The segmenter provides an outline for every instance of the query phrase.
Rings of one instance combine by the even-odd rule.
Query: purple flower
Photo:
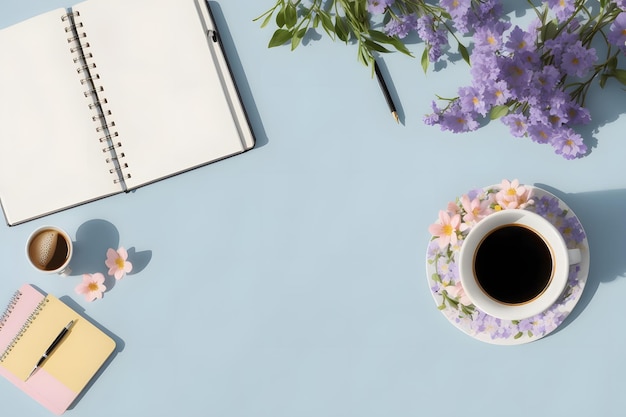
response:
[[[464,111],[469,112],[475,112],[485,116],[488,110],[481,89],[472,86],[470,87],[461,87],[459,90],[459,99],[461,107]]]
[[[584,240],[585,234],[582,227],[578,221],[575,217],[570,217],[565,219],[559,228],[563,236],[569,247],[573,247]]]
[[[514,97],[521,97],[525,96],[527,90],[533,73],[527,62],[527,61],[520,59],[516,54],[512,57],[499,61],[501,71],[501,75],[504,80],[506,80]]]
[[[500,71],[498,63],[498,59],[494,52],[486,49],[484,52],[475,50],[471,57],[472,61],[471,73],[475,83],[478,82],[484,83],[497,81],[499,79]]]
[[[405,37],[412,31],[417,29],[417,17],[413,14],[409,15],[401,15],[396,18],[391,20],[385,25],[384,30],[385,33],[390,36],[396,36],[401,39]]]
[[[540,94],[550,93],[555,89],[559,81],[560,81],[561,75],[558,69],[552,65],[545,65],[538,71],[533,74],[533,84],[536,88]]]
[[[574,0],[547,0],[548,6],[552,12],[554,12],[559,22],[565,22],[571,17],[575,10]]]
[[[554,59],[554,63],[559,69],[562,61],[562,56],[564,52],[568,50],[570,46],[576,42],[578,38],[576,34],[563,31],[554,39],[549,39],[545,41],[544,45],[547,50],[551,52]]]
[[[456,103],[443,113],[441,121],[441,126],[443,130],[449,130],[455,133],[472,131],[478,128],[478,123],[475,119],[474,114],[463,110],[457,101]]]
[[[580,40],[578,40],[563,53],[561,65],[563,70],[569,75],[574,75],[582,77],[590,70],[597,58],[596,52],[594,48],[585,48]]]
[[[552,197],[544,196],[535,201],[534,208],[535,212],[543,217],[547,217],[550,213],[552,216],[561,214],[562,210],[559,205],[558,199]]]
[[[501,119],[504,124],[509,127],[510,132],[513,136],[517,137],[521,137],[527,134],[528,122],[527,117],[520,113],[510,113]]]
[[[458,279],[458,267],[455,261],[448,261],[445,257],[440,257],[437,263],[437,272],[441,279],[444,284],[456,283]]]
[[[453,21],[456,28],[461,32],[467,33],[470,29],[468,23],[468,14],[471,10],[471,0],[440,0],[440,6],[444,8],[450,15]]]
[[[517,26],[515,26],[509,35],[509,40],[505,43],[505,47],[511,52],[531,51],[534,47],[534,41],[531,34],[523,30]]]
[[[518,325],[519,330],[523,332],[527,332],[535,336],[540,336],[544,334],[546,330],[544,321],[542,313],[537,315],[526,319],[521,320]]]
[[[571,125],[584,125],[588,123],[591,119],[589,110],[577,104],[577,103],[570,102],[566,104],[566,108],[565,110],[567,114],[569,123]]]
[[[499,22],[503,15],[503,7],[500,0],[485,0],[478,2],[478,8],[474,3],[474,9],[476,20],[475,27],[493,26],[501,22]]]
[[[446,28],[442,27],[436,27],[432,15],[423,15],[416,20],[416,30],[419,36],[428,46],[429,59],[431,62],[435,62],[443,55],[442,47],[448,44]]]
[[[528,127],[528,132],[529,136],[534,142],[541,143],[546,144],[544,143],[549,143],[550,139],[554,136],[555,133],[553,128],[546,124],[537,123],[539,124],[533,124]]]
[[[425,116],[423,120],[426,125],[433,126],[440,123],[441,119],[441,110],[437,105],[437,103],[433,100],[431,103],[432,113]]]
[[[616,18],[610,27],[610,31],[608,37],[609,42],[613,44],[618,46],[622,52],[626,54],[626,12],[621,12]],[[626,5],[620,7],[626,8]],[[626,4],[626,0],[622,2]]]
[[[388,6],[391,6],[394,2],[394,0],[368,0],[367,3],[367,11],[373,14],[382,14]]]
[[[583,141],[582,137],[571,129],[567,128],[561,133],[556,135],[552,138],[551,143],[554,148],[556,153],[563,156],[566,159],[574,159],[582,156],[586,154],[587,148]]]

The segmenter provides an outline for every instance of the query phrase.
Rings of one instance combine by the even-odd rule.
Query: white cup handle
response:
[[[70,275],[72,271],[70,267],[68,265],[67,267],[57,273],[61,276],[66,277]]]
[[[581,253],[580,249],[576,248],[577,249],[568,249],[568,251],[569,265],[573,265],[577,264],[581,262]]]

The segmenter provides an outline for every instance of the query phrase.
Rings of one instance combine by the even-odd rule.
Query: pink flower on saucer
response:
[[[530,198],[531,193],[529,189],[519,183],[517,179],[510,181],[503,179],[500,185],[500,190],[495,197],[497,204],[503,209],[522,209],[534,202]]]
[[[450,297],[458,300],[462,304],[468,306],[472,305],[472,302],[466,294],[460,282],[455,283],[457,284],[445,286],[444,288]]]
[[[131,262],[127,261],[128,255],[127,251],[124,247],[120,247],[117,251],[111,248],[107,249],[107,260],[104,262],[109,269],[108,274],[115,276],[115,279],[118,280],[122,279],[125,275],[127,273],[131,272],[132,268]]]
[[[96,299],[101,299],[105,290],[106,292],[106,287],[104,284],[105,278],[102,273],[96,273],[92,274],[83,274],[83,280],[75,289],[75,293],[84,295],[86,300],[90,302]]]
[[[434,236],[438,238],[439,247],[444,248],[450,244],[455,245],[457,242],[457,233],[460,229],[461,225],[461,218],[460,214],[454,214],[451,216],[447,211],[440,210],[438,221],[429,227],[429,232]]]

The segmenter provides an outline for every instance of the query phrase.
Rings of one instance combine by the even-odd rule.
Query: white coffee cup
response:
[[[554,225],[541,216],[531,211],[519,209],[509,209],[493,213],[482,219],[470,230],[461,247],[458,263],[461,283],[467,296],[477,308],[494,317],[511,320],[521,320],[543,312],[555,303],[566,287],[570,266],[581,262],[581,253],[579,249],[568,249],[563,236]]]
[[[55,226],[43,226],[32,232],[28,239],[26,246],[26,256],[32,266],[38,271],[49,274],[58,274],[64,276],[68,276],[71,272],[69,265],[73,252],[73,243],[67,232],[60,228]]]

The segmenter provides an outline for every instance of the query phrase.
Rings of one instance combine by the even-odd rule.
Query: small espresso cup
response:
[[[73,243],[67,232],[60,228],[55,226],[43,226],[32,232],[27,242],[26,249],[26,256],[32,266],[39,271],[48,274],[58,274],[64,276],[68,276],[71,272],[69,265],[73,252]]]
[[[512,320],[521,320],[543,312],[555,303],[566,287],[570,266],[581,262],[581,249],[568,249],[564,238],[555,226],[543,217],[530,211],[519,209],[510,209],[493,213],[482,219],[470,230],[461,247],[458,263],[461,283],[467,296],[477,308],[488,314],[497,318]]]

